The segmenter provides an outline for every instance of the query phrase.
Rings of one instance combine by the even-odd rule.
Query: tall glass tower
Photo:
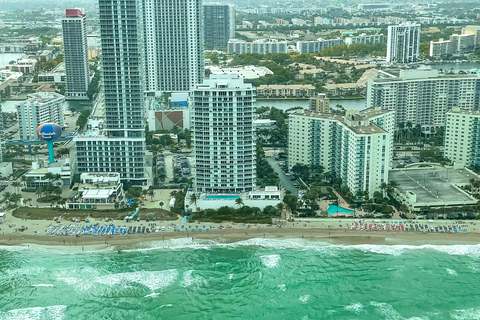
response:
[[[104,118],[103,123],[96,122],[89,125],[89,130],[75,139],[77,146],[77,168],[79,172],[119,172],[122,179],[127,179],[135,184],[146,184],[145,152],[144,88],[143,70],[144,66],[143,45],[143,29],[142,0],[99,0],[99,15],[102,47],[103,86],[104,96]]]
[[[145,36],[144,49],[146,54],[145,67],[146,92],[159,92],[188,91],[203,80],[204,74],[204,29],[202,0],[177,0],[173,1],[157,0],[143,0],[144,32]]]

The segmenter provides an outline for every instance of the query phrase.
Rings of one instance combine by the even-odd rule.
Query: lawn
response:
[[[111,219],[120,220],[126,216],[131,214],[136,210],[130,208],[119,210],[70,210],[55,208],[43,208],[21,207],[13,211],[12,215],[18,218],[36,220],[51,220],[55,217],[61,217],[65,220],[70,220],[74,218],[83,220],[88,217],[93,218],[105,218],[107,217]],[[156,220],[175,220],[179,217],[177,215],[168,211],[161,209],[150,209],[142,208],[136,216],[142,220],[156,217]]]

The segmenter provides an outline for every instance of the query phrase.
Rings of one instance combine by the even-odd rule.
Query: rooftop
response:
[[[479,116],[480,118],[480,110],[472,110],[464,109],[456,107],[454,107],[446,114],[452,114],[450,113],[459,114],[468,115]]]
[[[304,116],[313,118],[330,120],[337,121],[348,128],[352,131],[357,134],[369,134],[388,133],[380,127],[369,120],[370,117],[377,115],[383,114],[389,112],[385,110],[378,110],[371,108],[370,109],[362,110],[361,112],[354,114],[343,115],[330,113],[321,113],[313,111],[307,110],[301,110],[296,112],[293,116]]]
[[[433,168],[408,168],[397,170],[389,170],[389,179],[398,183],[398,190],[403,193],[412,192],[416,194],[417,198],[417,203],[450,202],[455,202],[462,204],[465,202],[471,202],[473,198],[455,188],[455,184],[461,185],[469,183],[469,179],[479,177],[464,169],[460,169],[446,168],[436,164]]]

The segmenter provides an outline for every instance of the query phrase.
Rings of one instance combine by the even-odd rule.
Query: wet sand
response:
[[[172,229],[148,234],[114,235],[99,237],[85,235],[77,237],[73,236],[66,236],[20,233],[0,234],[0,246],[23,246],[33,250],[39,246],[49,246],[53,249],[65,252],[75,252],[105,250],[121,250],[145,246],[145,243],[172,239],[191,238],[193,242],[199,240],[209,240],[221,243],[231,243],[255,238],[278,239],[301,239],[343,245],[369,244],[378,245],[419,245],[430,244],[441,245],[480,244],[480,236],[479,232],[451,233],[439,233],[367,231],[353,231],[345,227],[345,221],[341,228],[338,221],[334,227],[333,223],[328,227],[317,222],[286,225],[281,228],[261,226],[248,226],[231,225],[231,228],[213,229],[209,232],[176,232]]]

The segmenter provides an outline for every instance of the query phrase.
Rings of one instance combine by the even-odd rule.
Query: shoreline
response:
[[[0,246],[13,247],[17,246],[29,250],[50,250],[65,253],[98,252],[103,250],[116,251],[153,248],[152,244],[156,242],[165,242],[165,248],[169,247],[173,240],[185,239],[184,244],[188,244],[189,239],[192,238],[192,244],[202,244],[202,241],[211,241],[215,243],[234,243],[253,239],[280,240],[302,240],[311,242],[326,243],[332,245],[408,245],[412,246],[431,245],[480,245],[480,236],[476,233],[462,233],[458,234],[440,233],[394,232],[358,231],[350,231],[339,229],[318,228],[314,227],[304,228],[297,227],[285,228],[277,228],[273,227],[269,229],[218,229],[207,232],[198,233],[186,232],[177,233],[172,231],[144,234],[105,236],[101,237],[87,236],[29,235],[18,234],[2,235],[0,239]]]
[[[397,227],[408,221],[402,220],[363,220],[366,230],[358,229],[351,227],[359,219],[337,218],[297,219],[293,221],[281,221],[280,226],[263,224],[248,224],[227,222],[221,223],[205,223],[200,221],[184,223],[180,216],[177,220],[148,222],[144,221],[134,221],[127,223],[122,220],[114,220],[113,224],[136,228],[151,228],[151,233],[134,233],[126,235],[105,235],[101,236],[85,235],[51,235],[46,232],[53,226],[59,226],[78,225],[68,220],[62,220],[60,224],[50,220],[26,220],[14,217],[8,214],[7,220],[4,224],[0,224],[0,246],[12,247],[17,246],[32,248],[40,247],[67,253],[88,252],[103,250],[122,250],[138,248],[152,242],[167,241],[167,248],[179,239],[186,239],[185,244],[193,237],[192,242],[200,241],[211,241],[217,243],[232,243],[254,239],[263,239],[288,241],[295,239],[317,242],[329,243],[333,245],[422,245],[426,244],[447,245],[480,244],[480,232],[476,221],[461,221],[456,222],[446,220],[424,221],[420,220],[416,222],[424,226],[428,224],[430,228],[436,227],[460,228],[468,232],[432,232],[391,230],[387,231],[382,228],[377,231],[367,229],[366,224],[389,224]],[[89,224],[102,226],[111,224],[103,219],[93,219]],[[209,232],[190,231],[199,225],[208,225]],[[176,226],[185,231],[177,232]],[[80,229],[86,223],[79,223]]]

